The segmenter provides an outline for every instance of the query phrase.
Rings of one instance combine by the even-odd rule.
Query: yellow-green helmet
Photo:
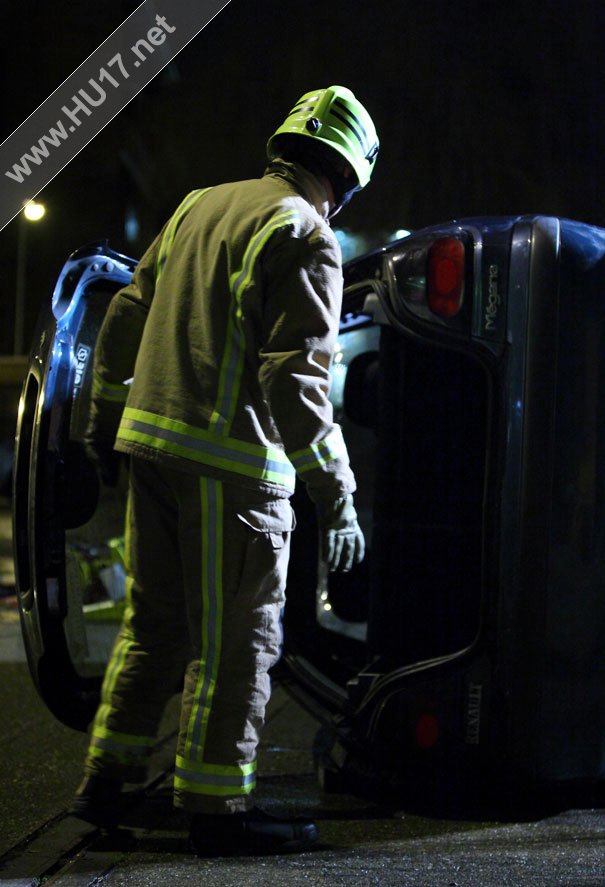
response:
[[[369,182],[379,148],[379,143],[373,121],[364,107],[349,89],[339,86],[333,86],[309,92],[301,97],[282,124],[267,142],[267,154],[270,161],[279,155],[279,137],[283,135],[297,135],[323,143],[336,151],[349,162],[357,177],[360,189]]]

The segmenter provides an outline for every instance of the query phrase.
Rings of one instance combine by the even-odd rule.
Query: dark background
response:
[[[605,225],[603,154],[603,52],[605,13],[604,0],[513,0],[506,2],[423,0],[306,0],[298,3],[293,0],[233,1],[38,196],[48,207],[44,221],[28,227],[26,342],[41,304],[48,300],[63,261],[74,248],[105,237],[115,249],[138,257],[187,190],[226,180],[256,176],[263,171],[265,141],[302,92],[335,83],[351,87],[373,116],[383,145],[373,180],[335,222],[358,237],[359,248],[375,246],[401,228],[413,229],[452,217],[541,211]],[[126,2],[0,1],[2,96],[1,138],[6,138],[139,4]],[[0,355],[12,351],[17,219],[0,232]],[[166,0],[155,7],[170,23],[170,2]]]

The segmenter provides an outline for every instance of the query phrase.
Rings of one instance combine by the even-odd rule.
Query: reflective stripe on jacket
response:
[[[115,434],[118,423],[116,448],[124,452],[169,462],[191,473],[216,475],[227,481],[273,490],[278,496],[291,494],[297,472],[314,499],[336,498],[356,489],[341,431],[334,423],[329,399],[329,369],[338,330],[342,293],[341,249],[325,218],[328,209],[322,184],[299,165],[277,162],[259,179],[201,189],[188,195],[142,258],[130,284],[113,298],[96,347],[92,415],[98,433]],[[129,388],[122,383],[135,376]],[[129,391],[124,410],[123,391]]]

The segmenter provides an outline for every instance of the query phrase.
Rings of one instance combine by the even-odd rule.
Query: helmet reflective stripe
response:
[[[305,110],[313,110],[315,107],[315,103],[308,104],[302,104],[295,106],[289,114],[288,117],[290,117]]]
[[[333,103],[354,121],[355,126],[351,123],[348,124],[358,138],[363,149],[366,153],[366,159],[371,160],[375,157],[379,149],[379,145],[377,139],[374,143],[371,148],[368,148],[369,139],[368,134],[363,124],[343,102],[338,99]],[[361,131],[363,138],[360,137],[356,130],[356,126]],[[332,113],[339,117],[338,113],[332,108]],[[343,122],[347,123],[347,121],[340,117]]]
[[[331,109],[330,113],[346,125],[353,132],[364,152],[367,150],[367,145],[362,136],[354,124],[349,121],[341,114],[337,110]],[[364,137],[367,139],[365,132],[361,126]],[[357,119],[353,117],[353,121]]]
[[[321,97],[323,91],[319,91],[313,95],[307,94],[300,99],[295,105],[290,113],[292,113],[297,110],[301,110],[305,105],[309,105],[310,107],[314,107]]]
[[[360,189],[367,184],[371,176],[379,144],[374,125],[368,112],[349,89],[339,86],[332,86],[325,89],[307,93],[301,97],[269,140],[267,146],[267,154],[270,160],[278,156],[280,149],[279,136],[299,136],[325,144],[345,158],[355,172]]]

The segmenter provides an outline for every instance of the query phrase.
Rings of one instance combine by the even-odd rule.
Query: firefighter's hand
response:
[[[108,441],[95,438],[87,435],[84,442],[86,455],[95,468],[100,479],[103,484],[110,487],[117,486],[121,458],[121,454],[117,452],[113,449],[113,443]]]
[[[349,495],[329,503],[317,504],[317,510],[320,533],[322,557],[331,572],[337,571],[346,572],[350,570],[354,564],[360,563],[363,559],[365,551],[365,540],[357,519],[357,514],[353,504],[353,497]]]

